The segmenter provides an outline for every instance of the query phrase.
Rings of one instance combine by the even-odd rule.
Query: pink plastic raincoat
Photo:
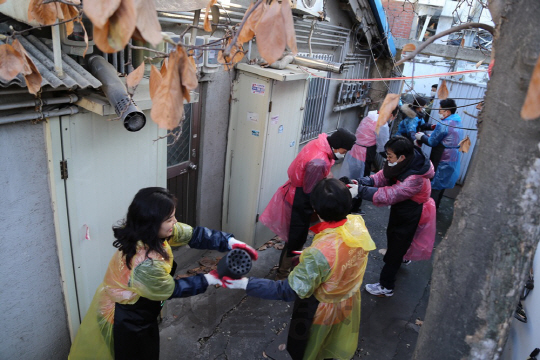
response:
[[[305,193],[310,193],[318,182],[329,175],[331,168],[335,161],[333,152],[327,140],[327,134],[323,133],[316,139],[309,142],[299,153],[288,168],[288,174],[289,180],[277,190],[260,217],[260,221],[271,230],[284,240],[288,242],[288,237],[292,207],[297,187],[302,187]]]
[[[431,191],[430,180],[434,175],[434,169],[432,164],[430,170],[423,174],[419,175],[409,175],[403,182],[397,181],[398,182],[390,187],[388,181],[384,176],[382,170],[371,176],[374,181],[374,186],[379,188],[373,197],[373,204],[377,206],[388,206],[405,200],[410,199],[418,203],[423,203],[422,215],[412,243],[403,259],[416,261],[430,259],[435,238],[436,226],[436,209],[434,201],[430,196]]]
[[[378,135],[375,130],[379,114],[375,111],[370,111],[366,117],[361,121],[356,131],[356,143],[346,155],[340,170],[340,177],[346,176],[352,179],[356,179],[364,176],[367,148],[372,146],[377,145],[376,151],[380,152],[384,151],[384,146],[389,139],[389,128],[387,124],[384,124],[379,130]]]

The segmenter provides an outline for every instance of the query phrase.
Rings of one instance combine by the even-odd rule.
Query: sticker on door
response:
[[[265,86],[264,84],[260,84],[252,83],[251,91],[253,94],[264,95],[265,93]]]

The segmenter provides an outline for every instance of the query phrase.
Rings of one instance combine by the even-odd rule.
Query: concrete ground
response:
[[[205,293],[193,297],[168,301],[163,312],[163,319],[160,325],[161,359],[167,360],[178,359],[268,359],[283,360],[290,359],[285,348],[292,304],[279,301],[269,301],[246,296],[244,291],[210,287]],[[411,359],[419,329],[425,313],[429,297],[432,260],[416,262],[401,268],[397,280],[394,296],[389,298],[380,298],[370,295],[363,289],[365,284],[377,282],[383,265],[380,249],[386,248],[386,226],[389,214],[389,207],[378,208],[366,202],[362,207],[366,213],[364,220],[378,248],[370,253],[362,291],[362,316],[360,326],[358,349],[353,359],[394,360]],[[280,251],[272,247],[260,252],[258,259],[248,276],[273,278]],[[222,256],[219,252],[209,251],[203,252],[191,249],[181,249],[175,252],[175,260],[180,264],[176,274],[183,274],[189,269],[200,267],[199,261],[202,256],[209,258]],[[437,246],[451,223],[453,211],[453,199],[444,197],[437,215],[437,236],[435,246]]]

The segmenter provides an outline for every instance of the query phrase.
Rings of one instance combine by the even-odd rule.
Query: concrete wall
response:
[[[2,248],[2,260],[0,264],[0,323],[4,332],[0,339],[0,359],[65,359],[71,346],[61,285],[61,281],[48,179],[47,160],[45,148],[43,124],[34,125],[28,122],[7,125],[0,125],[0,191],[0,248]]]
[[[452,70],[452,63],[441,58],[429,57],[431,58],[417,59],[414,64],[414,75],[416,76],[440,73],[444,73]],[[431,86],[434,84],[438,84],[440,79],[435,77],[436,78],[426,78],[410,80],[405,80],[405,84],[403,87],[403,92],[410,90],[410,85],[415,90],[410,93],[428,97],[430,96]],[[413,63],[411,62],[404,63],[403,76],[413,76]]]
[[[227,144],[229,117],[229,98],[234,72],[221,71],[206,76],[207,81],[201,82],[201,99],[202,103],[200,152],[198,194],[197,201],[197,225],[220,229],[221,225],[226,150]]]

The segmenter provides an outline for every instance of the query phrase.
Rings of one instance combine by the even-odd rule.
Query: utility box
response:
[[[241,63],[237,65],[238,75],[233,87],[225,171],[223,213],[223,229],[232,233],[240,240],[257,247],[271,239],[275,234],[258,221],[261,214],[278,188],[288,180],[287,169],[297,154],[308,85],[308,74],[291,64],[284,70],[269,69]],[[318,72],[325,77],[326,73]]]

